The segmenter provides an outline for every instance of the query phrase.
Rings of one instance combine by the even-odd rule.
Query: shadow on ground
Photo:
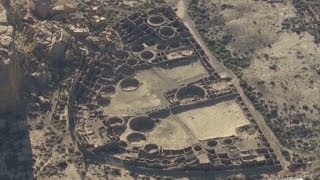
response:
[[[12,113],[10,114],[0,114],[0,180],[29,180],[33,179],[33,164],[32,151],[31,147],[29,134],[28,125],[25,113]]]

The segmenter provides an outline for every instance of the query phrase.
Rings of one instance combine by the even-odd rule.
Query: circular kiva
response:
[[[215,154],[216,153],[214,149],[207,149],[207,152],[210,154]]]
[[[114,75],[114,69],[110,66],[106,66],[108,65],[104,66],[103,71],[101,73],[101,77],[106,78],[112,78]]]
[[[194,147],[193,145],[193,149],[196,151],[201,151],[202,149],[203,148],[199,145],[195,145]]]
[[[165,18],[163,16],[159,15],[153,15],[149,17],[147,21],[148,23],[149,24],[153,26],[160,26],[165,23]]]
[[[131,51],[134,52],[140,52],[144,50],[146,48],[142,45],[144,44],[135,44],[131,46]]]
[[[144,150],[148,153],[153,154],[157,153],[159,150],[159,146],[155,144],[148,144],[144,146]]]
[[[118,50],[120,51],[116,51],[114,55],[115,55],[116,58],[121,59],[127,59],[129,57],[129,53],[128,52],[123,50]]]
[[[133,132],[135,133],[132,133],[127,136],[127,140],[130,142],[137,142],[144,141],[146,140],[146,136],[140,133]]]
[[[122,125],[124,125],[125,121],[121,118],[117,117],[110,117],[109,119],[108,117],[107,123],[109,126]]]
[[[210,147],[215,147],[217,145],[217,141],[213,140],[209,140],[207,143],[207,146]]]
[[[227,145],[232,145],[234,143],[233,139],[227,138],[225,139],[223,139],[223,143]]]
[[[137,79],[133,78],[129,78],[125,79],[120,82],[120,86],[121,90],[127,91],[131,91],[135,90],[140,86],[140,82]]]
[[[113,125],[115,126],[111,126],[112,130],[113,131],[115,135],[120,136],[125,132],[126,128],[126,126],[122,125]]]
[[[133,66],[137,64],[139,62],[137,61],[139,60],[135,59],[131,58],[133,59],[128,59],[126,62],[128,65]]]
[[[194,85],[190,85],[188,86],[182,87],[181,90],[180,88],[176,94],[177,99],[182,100],[190,98],[204,98],[205,94],[205,90],[200,87]]]
[[[175,31],[172,27],[166,26],[160,28],[159,33],[163,36],[167,37],[171,37],[175,35]]]
[[[135,70],[130,66],[126,64],[124,64],[120,66],[116,71],[117,75],[123,75],[125,77],[131,77],[135,75]]]
[[[153,58],[154,57],[154,53],[150,51],[143,51],[141,54],[141,58],[144,60],[149,60]]]
[[[145,116],[137,116],[139,117],[135,117],[130,120],[129,124],[131,129],[135,131],[142,132],[146,132],[150,131],[154,128],[155,124],[155,122],[152,118]]]
[[[108,94],[106,95],[114,94],[116,89],[115,88],[113,85],[109,85],[102,87],[101,92],[103,94]]]

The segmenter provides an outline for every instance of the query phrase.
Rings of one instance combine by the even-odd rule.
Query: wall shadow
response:
[[[25,111],[12,113],[0,114],[0,179],[7,180],[30,180],[34,179],[33,174],[33,163],[32,152],[29,134],[29,130]]]

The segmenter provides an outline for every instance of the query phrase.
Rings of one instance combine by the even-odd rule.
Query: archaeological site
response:
[[[303,59],[319,58],[319,14],[316,10],[320,3],[304,0],[248,0],[248,4],[235,0],[185,0],[1,0],[0,37],[0,179],[81,179],[85,180],[106,179],[278,179],[292,178],[313,179],[320,178],[320,156],[316,130],[320,130],[320,110],[316,103],[320,100],[319,61]],[[295,52],[307,72],[308,68],[316,71],[313,75],[294,74],[294,80],[309,77],[308,92],[313,93],[313,105],[305,91],[299,91],[290,85],[291,73],[298,72],[297,67],[281,60],[292,57]],[[303,7],[313,18],[314,26],[308,24],[302,12]],[[292,26],[292,22],[307,23],[309,29],[302,30]],[[295,87],[301,86],[300,81],[295,81]],[[298,98],[302,104],[300,109],[298,102],[293,105]]]

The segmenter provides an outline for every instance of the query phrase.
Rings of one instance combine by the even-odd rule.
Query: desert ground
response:
[[[248,66],[244,66],[239,69],[229,64],[228,60],[220,56],[220,60],[228,67],[238,75],[245,92],[263,116],[282,144],[283,152],[291,154],[286,160],[295,166],[302,160],[312,171],[317,172],[319,154],[309,152],[317,152],[319,111],[320,86],[319,79],[319,51],[318,34],[312,28],[307,25],[309,21],[319,22],[318,3],[313,1],[279,1],[275,2],[259,1],[207,1],[203,0],[195,3],[191,3],[189,7],[189,13],[193,18],[202,36],[207,42],[218,41],[235,57],[240,61],[232,63],[240,64],[245,60],[250,62]],[[194,11],[195,6],[200,13]],[[291,21],[297,23],[292,26]],[[303,13],[309,9],[309,13]]]

